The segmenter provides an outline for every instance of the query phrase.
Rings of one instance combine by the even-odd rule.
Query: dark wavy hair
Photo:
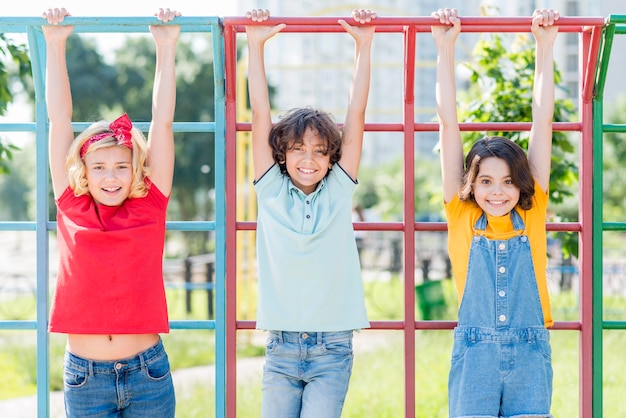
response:
[[[525,152],[519,145],[507,138],[499,136],[487,136],[475,142],[465,159],[465,169],[459,193],[459,199],[462,201],[472,201],[476,202],[473,191],[472,186],[479,172],[481,161],[489,157],[496,157],[505,161],[509,167],[512,183],[520,189],[520,196],[518,204],[522,210],[529,210],[532,206],[532,198],[535,192],[534,181],[527,156]]]
[[[269,135],[269,143],[272,149],[274,161],[280,166],[281,171],[284,175],[288,175],[286,167],[286,152],[292,148],[295,144],[302,144],[304,135],[307,129],[311,129],[324,141],[325,155],[330,155],[330,164],[333,165],[341,159],[341,153],[342,137],[335,121],[331,114],[320,110],[308,107],[291,110],[281,117],[279,121],[272,128]]]

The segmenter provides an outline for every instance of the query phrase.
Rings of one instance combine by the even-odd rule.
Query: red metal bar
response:
[[[288,24],[284,31],[291,29],[310,33],[315,32],[344,31],[338,23],[340,19],[352,21],[350,16],[302,17],[291,17],[273,16],[264,22],[253,22],[243,16],[223,17],[224,26],[234,26],[237,31],[242,31],[246,25],[275,25],[281,23]],[[504,32],[510,29],[521,32],[530,32],[532,17],[508,17],[460,16],[464,31],[468,31],[472,28],[479,28],[481,32]],[[430,31],[430,27],[439,23],[429,16],[418,16],[412,17],[408,16],[396,17],[378,16],[372,23],[382,30],[386,27],[394,27],[397,31],[406,26],[413,26],[415,31]],[[561,17],[557,22],[560,31],[570,31],[581,32],[585,26],[603,26],[605,22],[604,17]]]
[[[579,149],[579,208],[579,221],[582,227],[579,237],[579,247],[580,307],[581,331],[579,335],[579,415],[584,418],[593,418],[593,412],[593,271],[593,207],[592,202],[594,145],[593,140],[593,102],[589,100],[584,100],[581,91],[580,104],[580,119],[582,123],[581,142]],[[582,87],[584,82],[591,82],[581,79],[585,73],[585,66],[584,57],[588,57],[595,41],[591,37],[598,34],[584,32],[581,37],[580,50],[580,64],[579,79]]]
[[[595,85],[595,79],[597,63],[599,54],[598,54],[601,42],[602,28],[600,27],[594,27],[592,30],[590,40],[590,44],[587,55],[581,55],[581,57],[587,57],[587,62],[583,63],[584,75],[581,86],[582,94],[582,103],[590,102],[593,98]],[[588,38],[584,32],[581,36]]]
[[[502,131],[510,131],[514,132],[521,131],[530,131],[531,127],[531,122],[473,122],[471,123],[460,123],[460,127],[461,131],[468,131],[472,132],[479,131],[491,132]],[[373,132],[404,132],[404,124],[400,123],[365,123],[365,130]],[[553,122],[553,129],[556,131],[582,131],[582,124],[579,122]],[[440,126],[435,122],[418,122],[413,125],[414,132],[437,132]],[[240,122],[236,124],[237,131],[250,131],[251,127],[249,122]],[[337,124],[341,128],[344,124]]]
[[[374,23],[378,32],[403,32],[405,52],[403,123],[368,123],[365,127],[366,131],[390,132],[403,132],[405,162],[404,173],[404,201],[403,206],[404,222],[359,222],[354,224],[355,230],[402,231],[404,239],[404,321],[371,321],[371,329],[402,330],[404,335],[405,377],[405,417],[415,418],[415,330],[452,330],[457,323],[453,321],[415,321],[414,273],[415,231],[446,231],[447,223],[414,222],[414,165],[413,161],[415,132],[435,132],[440,128],[436,122],[416,123],[414,117],[415,38],[417,33],[430,31],[433,20],[429,17],[378,17]],[[563,17],[558,21],[559,32],[580,32],[582,36],[580,56],[588,60],[580,62],[581,108],[580,122],[561,122],[553,124],[553,130],[581,132],[580,161],[580,209],[579,222],[546,224],[549,231],[577,231],[580,238],[580,322],[556,322],[552,330],[580,331],[580,417],[591,417],[593,395],[592,386],[586,382],[592,382],[592,329],[591,242],[592,210],[591,204],[592,176],[586,176],[592,169],[592,111],[590,101],[593,94],[594,75],[602,29],[606,20],[602,17]],[[235,119],[234,62],[236,33],[244,30],[244,25],[255,24],[242,17],[227,17],[223,19],[227,49],[227,137],[227,173],[235,172],[235,132],[250,130],[250,123],[237,123]],[[227,306],[227,416],[234,417],[236,405],[235,364],[236,329],[255,329],[255,321],[237,321],[233,302]],[[464,32],[530,32],[531,17],[462,17]],[[309,33],[344,32],[337,21],[348,17],[271,17],[265,24],[287,23],[288,27],[282,32],[304,32]],[[234,211],[227,211],[227,270],[232,273],[236,264],[236,230],[256,230],[256,222],[236,222]],[[461,123],[461,131],[529,131],[531,122],[504,122],[500,123]],[[227,205],[236,206],[236,185],[234,176],[227,176]],[[227,292],[232,302],[236,291],[234,274],[227,274]]]
[[[237,196],[236,169],[236,58],[236,34],[230,27],[224,27],[225,55],[225,84],[226,92],[225,96],[226,106],[225,112],[226,122],[226,162],[225,197],[226,207],[231,209],[226,211],[225,227],[226,231],[226,271],[225,284],[227,299],[231,303],[226,303],[225,333],[226,337],[226,418],[236,418],[236,370],[237,362],[236,343],[237,337],[236,314],[236,282],[237,250],[236,211],[235,211]]]
[[[404,271],[404,333],[405,377],[405,418],[415,418],[415,328],[414,324],[415,318],[415,281],[414,277],[415,265],[415,230],[413,224],[415,216],[414,190],[415,172],[414,156],[415,150],[414,117],[415,106],[414,100],[416,36],[415,27],[409,26],[404,35],[405,61],[404,76],[404,96],[403,119],[405,127],[404,134],[404,199],[403,204],[404,234]]]

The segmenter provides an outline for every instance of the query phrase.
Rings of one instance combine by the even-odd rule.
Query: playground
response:
[[[174,122],[175,133],[198,132],[213,136],[214,211],[210,220],[184,219],[167,221],[169,247],[180,244],[173,238],[187,232],[210,236],[215,251],[166,259],[164,266],[172,333],[164,342],[175,358],[209,355],[203,366],[177,368],[174,380],[181,394],[200,391],[199,397],[180,402],[181,408],[201,402],[204,414],[183,416],[243,417],[258,405],[260,353],[241,352],[243,346],[263,349],[263,334],[255,330],[254,309],[255,287],[253,237],[256,229],[254,199],[250,199],[249,138],[250,125],[245,105],[244,71],[237,61],[237,44],[244,36],[244,17],[182,17],[177,19],[184,33],[209,35],[213,53],[213,98],[214,114],[210,122]],[[354,230],[365,238],[361,256],[371,327],[355,337],[355,370],[346,407],[347,416],[363,416],[364,411],[376,409],[378,416],[398,416],[395,408],[385,409],[385,401],[363,387],[383,391],[388,404],[400,409],[406,418],[445,416],[445,377],[449,363],[451,329],[455,328],[455,296],[445,252],[446,226],[443,220],[416,219],[416,143],[421,134],[437,132],[438,123],[415,119],[416,78],[426,69],[416,67],[416,38],[430,36],[430,17],[379,17],[376,21],[377,31],[400,42],[404,56],[402,91],[403,119],[383,122],[366,120],[367,133],[386,133],[401,143],[402,173],[401,218],[355,221]],[[578,119],[554,122],[554,132],[570,134],[577,142],[574,162],[578,170],[576,189],[577,219],[563,222],[556,217],[547,224],[548,231],[576,237],[576,257],[562,258],[562,242],[555,243],[548,273],[556,321],[553,332],[555,379],[554,407],[556,416],[602,417],[626,415],[620,396],[624,382],[618,377],[625,374],[619,358],[626,328],[626,267],[618,255],[626,225],[621,219],[607,219],[603,214],[603,170],[603,141],[607,133],[625,133],[626,125],[604,123],[603,95],[614,38],[626,32],[626,15],[602,17],[562,17],[558,24],[560,34],[575,34],[580,51]],[[34,348],[36,393],[25,401],[37,410],[27,416],[55,417],[58,412],[58,393],[50,391],[51,379],[59,379],[50,351],[60,348],[47,331],[49,290],[54,288],[56,250],[54,244],[56,224],[50,217],[46,145],[47,138],[46,109],[42,100],[37,100],[33,122],[0,123],[0,132],[30,132],[36,136],[36,213],[34,221],[0,222],[0,338],[23,339]],[[32,18],[0,18],[0,33],[26,33],[36,95],[43,97],[44,47],[40,20]],[[107,19],[71,16],[65,22],[75,25],[75,33],[145,33],[154,19],[138,17]],[[530,19],[523,17],[465,17],[462,31],[469,33],[529,33]],[[280,18],[287,26],[284,36],[332,34],[341,31],[336,17]],[[528,132],[531,124],[525,121],[502,122],[465,122],[460,125],[464,132]],[[393,364],[393,374],[379,386],[370,381],[386,364]],[[176,340],[189,335],[193,343],[176,352]],[[444,386],[434,383],[433,374],[444,376]],[[76,132],[85,128],[86,120],[74,123]],[[425,412],[424,402],[433,400],[434,409]]]

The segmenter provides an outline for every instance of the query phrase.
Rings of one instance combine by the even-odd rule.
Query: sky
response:
[[[64,7],[74,16],[86,17],[97,16],[103,17],[116,16],[150,16],[160,7],[169,7],[179,11],[186,16],[232,16],[237,15],[237,2],[233,0],[138,0],[107,0],[103,1],[83,0],[60,0],[56,3],[49,0],[4,0],[2,7],[2,16],[18,16],[22,17],[39,16],[45,10],[52,7]]]

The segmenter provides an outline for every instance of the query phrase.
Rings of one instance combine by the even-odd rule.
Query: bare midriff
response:
[[[86,359],[102,361],[112,361],[132,357],[155,345],[159,340],[159,334],[112,334],[108,335],[72,334],[68,335],[67,345],[69,352],[75,355]]]

